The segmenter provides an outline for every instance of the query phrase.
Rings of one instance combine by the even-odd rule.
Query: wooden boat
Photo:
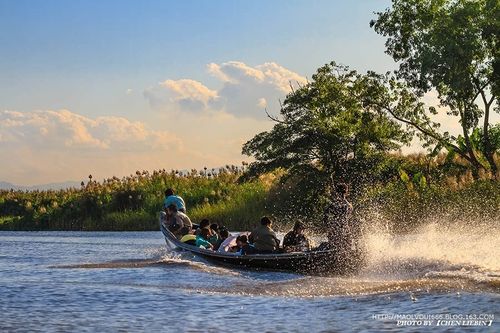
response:
[[[165,238],[167,245],[170,249],[175,249],[183,251],[188,251],[198,256],[206,259],[217,264],[237,266],[259,270],[279,270],[295,272],[312,273],[345,274],[356,272],[360,267],[363,261],[362,251],[351,251],[347,256],[345,252],[334,249],[326,250],[315,250],[303,252],[263,254],[241,255],[235,253],[219,252],[201,248],[181,242],[162,224],[160,224],[161,230]]]

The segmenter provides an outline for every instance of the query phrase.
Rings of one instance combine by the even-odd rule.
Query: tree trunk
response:
[[[494,179],[498,179],[498,168],[495,162],[494,157],[495,152],[491,145],[491,142],[489,136],[489,122],[490,106],[493,101],[493,97],[490,102],[486,101],[484,94],[482,94],[483,99],[485,106],[485,113],[483,127],[483,153],[485,157],[490,165],[490,171]]]
[[[469,156],[472,169],[471,169],[474,180],[479,180],[479,169],[484,167],[477,159],[475,155],[473,147],[469,137],[468,130],[466,126],[465,111],[460,108],[459,107],[459,111],[461,119],[461,125],[463,132],[465,142],[467,151],[467,155]]]

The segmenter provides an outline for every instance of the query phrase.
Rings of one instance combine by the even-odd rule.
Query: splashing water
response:
[[[198,292],[223,293],[245,295],[268,295],[302,297],[375,294],[404,291],[411,292],[424,290],[447,291],[487,291],[500,292],[500,264],[497,260],[500,256],[500,231],[494,228],[446,227],[433,223],[421,228],[418,232],[404,235],[393,235],[380,228],[373,228],[365,234],[365,244],[367,251],[367,264],[356,276],[307,276],[292,274],[279,276],[279,272],[270,272],[265,279],[256,278],[261,272],[252,272],[213,265],[185,252],[181,253],[169,251],[164,247],[153,247],[145,249],[145,259],[114,260],[109,262],[54,266],[58,268],[127,268],[162,267],[167,269],[178,267],[222,277],[236,277],[229,285],[224,283],[208,286],[179,284],[177,288]]]
[[[373,229],[365,235],[365,245],[367,249],[367,265],[356,276],[344,277],[322,277],[308,276],[281,281],[274,281],[256,284],[255,281],[243,281],[237,285],[217,289],[205,288],[205,291],[260,295],[277,295],[307,297],[342,295],[350,295],[373,294],[393,292],[435,291],[477,291],[500,292],[500,233],[498,229],[482,227],[473,228],[466,226],[442,227],[436,224],[428,224],[413,234],[401,235],[393,235],[383,231]]]

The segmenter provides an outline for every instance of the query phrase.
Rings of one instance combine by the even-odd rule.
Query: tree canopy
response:
[[[494,156],[500,148],[492,137],[494,129],[491,122],[491,112],[499,112],[500,72],[500,54],[499,47],[500,25],[500,1],[493,0],[392,0],[392,7],[382,12],[377,13],[378,17],[370,23],[377,33],[387,37],[386,52],[399,62],[398,77],[419,96],[432,90],[437,91],[441,105],[448,107],[448,115],[457,116],[463,131],[458,137],[439,130],[439,124],[432,121],[432,114],[437,114],[436,107],[420,108],[417,112],[393,115],[418,131],[428,144],[436,144],[436,150],[443,148],[458,154],[470,162],[475,177],[480,169],[490,170],[495,177],[498,171]],[[480,137],[479,144],[475,144],[471,138],[473,134]]]
[[[248,174],[254,175],[280,168],[288,169],[288,175],[299,175],[305,185],[310,184],[301,195],[304,196],[313,190],[321,191],[333,181],[348,181],[352,184],[358,183],[378,165],[382,153],[399,148],[403,143],[407,143],[411,137],[394,118],[388,116],[382,108],[375,108],[366,102],[370,99],[387,99],[390,90],[375,89],[371,86],[378,83],[372,76],[359,74],[347,67],[338,65],[333,62],[318,69],[312,77],[312,81],[288,94],[283,102],[279,117],[270,116],[275,122],[274,127],[269,131],[258,134],[243,146],[243,153],[255,157],[255,162],[250,164]]]

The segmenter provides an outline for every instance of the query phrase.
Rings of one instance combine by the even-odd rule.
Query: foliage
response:
[[[403,132],[399,124],[379,109],[365,105],[364,100],[376,92],[371,87],[371,76],[361,75],[345,66],[339,66],[332,62],[320,68],[312,77],[313,81],[290,93],[286,98],[280,111],[280,119],[270,117],[276,122],[272,130],[258,134],[243,146],[243,153],[255,157],[256,161],[250,164],[247,174],[248,178],[280,168],[286,169],[285,176],[282,180],[282,188],[289,188],[286,182],[298,183],[301,187],[290,193],[289,201],[300,203],[299,215],[311,215],[333,180],[350,182],[356,189],[360,189],[374,178],[385,160],[385,152],[398,148],[403,143],[409,142],[410,136]],[[380,93],[390,93],[380,89]]]
[[[418,107],[411,113],[391,112],[395,117],[416,129],[427,142],[436,146],[436,152],[443,148],[460,155],[470,162],[474,176],[478,178],[478,169],[490,169],[493,176],[497,176],[498,168],[494,158],[499,148],[492,140],[490,119],[492,110],[499,111],[500,53],[499,47],[500,25],[500,6],[498,0],[393,0],[392,7],[383,12],[378,12],[378,18],[370,23],[376,32],[389,37],[386,43],[386,52],[400,64],[397,74],[398,78],[404,80],[404,85],[413,88],[417,97],[433,89],[438,93],[441,105],[449,108],[448,115],[458,116],[463,133],[457,137],[439,131],[439,124],[432,122],[429,114],[437,114],[436,108],[432,107],[425,109],[420,103],[416,103]],[[474,144],[470,137],[471,132],[480,137],[480,145]],[[483,107],[478,106],[477,101],[480,97]],[[483,125],[478,124],[483,116]]]
[[[300,175],[290,176],[282,169],[263,175],[252,181],[241,181],[242,168],[217,173],[183,174],[170,171],[139,172],[135,175],[121,179],[113,178],[100,183],[93,181],[80,189],[72,189],[57,191],[0,191],[0,230],[158,230],[158,212],[161,206],[164,188],[173,185],[188,203],[188,213],[194,222],[198,222],[203,218],[222,224],[233,230],[249,230],[257,223],[262,215],[274,215],[276,222],[276,228],[283,231],[301,217],[312,227],[321,227],[321,210],[324,204],[320,197],[315,199],[315,213],[304,217],[302,195],[296,195],[303,187]],[[422,154],[407,155],[387,154],[376,170],[365,177],[370,184],[361,191],[354,191],[349,198],[353,203],[359,219],[372,223],[376,219],[383,220],[395,231],[409,231],[432,218],[446,217],[450,220],[468,219],[473,221],[484,220],[498,222],[500,206],[500,187],[497,181],[488,180],[485,174],[482,181],[474,181],[466,162],[457,156],[451,158],[443,153],[433,157]]]
[[[100,183],[95,181],[90,176],[88,183],[81,188],[56,191],[0,191],[0,229],[47,230],[158,230],[158,212],[161,208],[165,189],[171,187],[184,197],[190,215],[195,223],[206,217],[234,228],[242,224],[249,225],[258,219],[264,211],[265,183],[258,180],[242,184],[236,182],[244,167],[227,166],[217,170],[192,170],[188,173],[160,170],[151,172],[145,171],[138,171],[133,175],[120,179],[116,177],[107,179]]]

